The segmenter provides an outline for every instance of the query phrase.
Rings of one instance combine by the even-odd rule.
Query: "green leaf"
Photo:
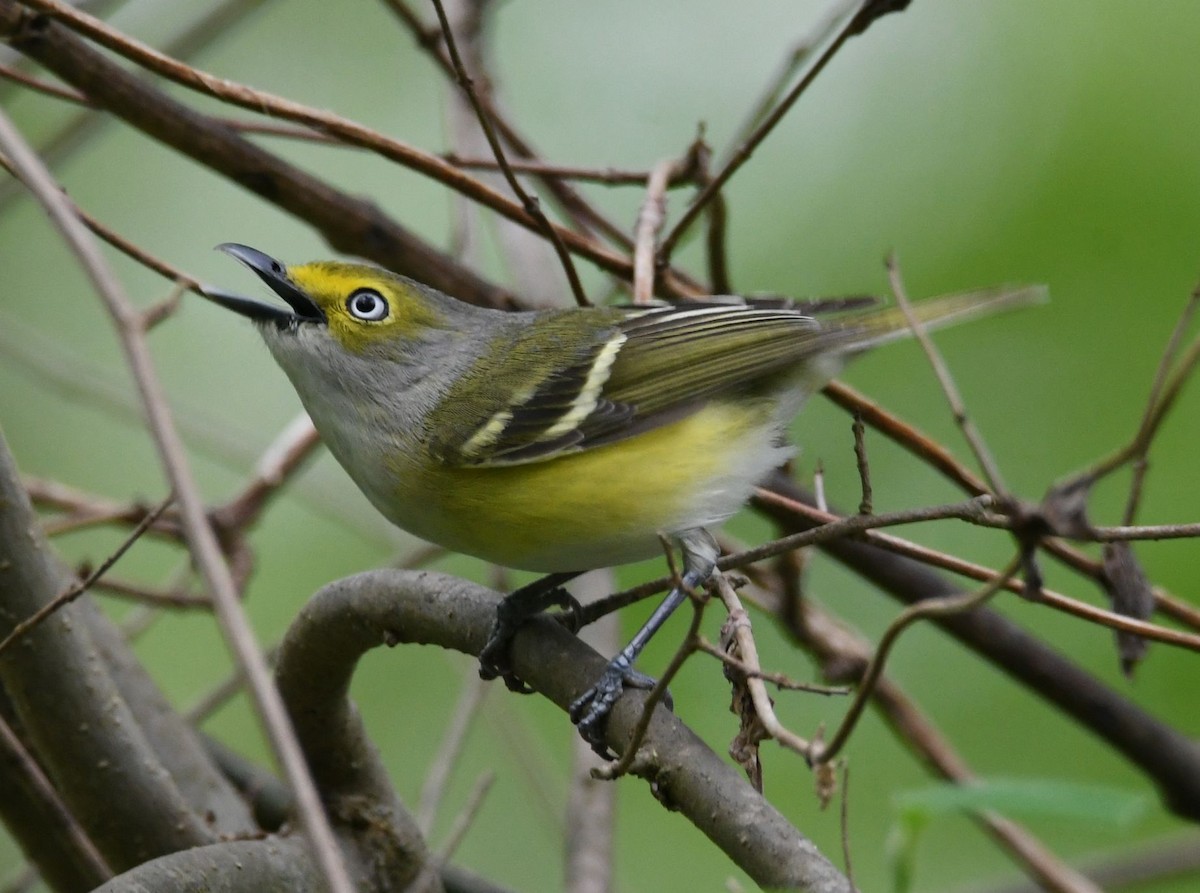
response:
[[[893,804],[901,820],[910,825],[918,816],[926,820],[953,812],[993,810],[1016,816],[1050,816],[1126,828],[1142,817],[1150,802],[1146,795],[1112,787],[1089,785],[1048,779],[990,778],[966,785],[943,784],[899,793],[893,797]]]

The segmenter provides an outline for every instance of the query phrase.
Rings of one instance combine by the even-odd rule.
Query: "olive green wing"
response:
[[[455,385],[431,415],[431,430],[443,433],[433,445],[433,454],[450,465],[482,466],[536,462],[618,441],[686,417],[715,396],[742,393],[749,396],[787,386],[779,378],[820,357],[837,358],[907,334],[908,322],[896,307],[818,319],[790,306],[772,302],[769,307],[750,304],[684,303],[667,307],[583,309],[540,315],[534,328],[526,327],[509,343],[496,346],[483,364],[490,373],[474,372]],[[916,305],[917,317],[927,324],[939,324],[1032,299],[1030,290],[988,290],[930,300]],[[819,381],[837,366],[832,361],[813,377]]]

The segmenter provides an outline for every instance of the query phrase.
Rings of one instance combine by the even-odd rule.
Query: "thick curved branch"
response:
[[[317,779],[342,790],[373,789],[376,768],[350,765],[356,761],[337,757],[346,747],[356,748],[358,732],[346,724],[354,712],[342,703],[355,663],[365,651],[383,644],[414,643],[431,644],[477,655],[487,640],[499,595],[458,578],[427,572],[380,570],[345,578],[322,589],[301,612],[288,633],[289,666],[280,670],[281,686],[290,697],[304,699],[293,706],[297,728]],[[682,813],[763,887],[848,892],[849,882],[783,816],[667,709],[657,708],[634,772],[654,784],[657,798]],[[563,709],[590,685],[604,668],[605,660],[551,619],[542,617],[529,622],[513,641],[512,656],[515,673]],[[631,690],[616,704],[607,727],[607,744],[620,753],[641,715],[646,693]]]
[[[327,889],[303,839],[270,837],[260,840],[224,842],[173,853],[145,863],[111,880],[93,893],[144,893],[149,890],[158,893],[256,893],[285,890],[289,893],[324,893]]]
[[[1194,820],[1200,819],[1200,745],[1152,716],[1016,624],[993,611],[984,608],[934,621],[959,641],[1077,721],[1122,754],[1157,785],[1165,805],[1181,816]],[[950,582],[919,563],[852,539],[838,539],[820,545],[829,555],[907,605],[929,598],[946,598],[961,591]],[[764,503],[759,508],[788,531],[806,529],[812,523],[786,510]],[[811,501],[789,478],[777,474],[770,482],[771,489],[795,500]]]
[[[406,887],[419,876],[431,858],[416,822],[400,802],[376,748],[366,732],[355,705],[348,698],[349,685],[359,657],[364,651],[381,643],[381,631],[364,612],[319,596],[294,620],[279,650],[276,666],[276,681],[321,798],[342,834],[362,839],[359,843],[376,850],[376,869]],[[332,606],[334,617],[325,617],[325,610]]]
[[[104,659],[110,675],[136,719],[138,726],[194,812],[203,817],[213,830],[225,836],[256,832],[258,828],[246,801],[222,773],[210,757],[195,731],[171,705],[111,622],[92,601],[84,599],[79,602],[79,612],[85,619],[95,648]]]
[[[0,679],[36,755],[56,783],[70,809],[112,866],[120,870],[165,853],[211,842],[214,833],[191,807],[158,758],[106,669],[106,660],[89,633],[84,607],[76,602],[35,628],[14,648],[0,658]],[[0,436],[0,636],[67,587],[72,580],[40,533],[36,518],[4,440]]]
[[[0,688],[0,819],[19,846],[27,861],[56,893],[85,893],[107,880],[113,873],[86,833],[75,819],[4,715],[12,707],[5,702]]]

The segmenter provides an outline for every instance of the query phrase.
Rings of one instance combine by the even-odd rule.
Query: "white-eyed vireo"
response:
[[[707,531],[740,509],[756,483],[791,455],[782,434],[807,397],[837,372],[846,357],[908,333],[905,317],[894,307],[813,317],[789,306],[720,302],[648,306],[574,308],[511,313],[472,306],[397,274],[363,264],[319,262],[287,267],[253,248],[227,243],[219,247],[246,265],[290,306],[287,310],[216,289],[205,289],[212,300],[253,320],[330,450],[374,506],[396,525],[426,540],[506,566],[550,574],[502,601],[491,640],[481,656],[481,674],[523,688],[508,666],[507,643],[525,617],[565,598],[560,585],[584,570],[642,560],[660,551],[660,534],[673,538],[683,548],[685,588],[702,584],[712,573],[718,549]],[[675,589],[592,689],[572,704],[571,715],[584,737],[603,753],[603,719],[627,682],[645,680],[631,668],[637,654],[686,593]],[[1039,288],[975,292],[919,302],[915,313],[925,324],[936,324],[1039,299]]]

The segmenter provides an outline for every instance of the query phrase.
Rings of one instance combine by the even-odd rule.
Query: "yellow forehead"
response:
[[[437,325],[439,317],[428,296],[421,293],[419,286],[384,270],[365,265],[333,262],[315,262],[289,267],[287,273],[292,282],[307,294],[325,314],[331,335],[350,351],[361,352],[372,345],[410,336],[421,329]],[[351,313],[349,304],[352,298],[365,290],[376,292],[389,306],[386,315],[376,320],[362,319]]]

